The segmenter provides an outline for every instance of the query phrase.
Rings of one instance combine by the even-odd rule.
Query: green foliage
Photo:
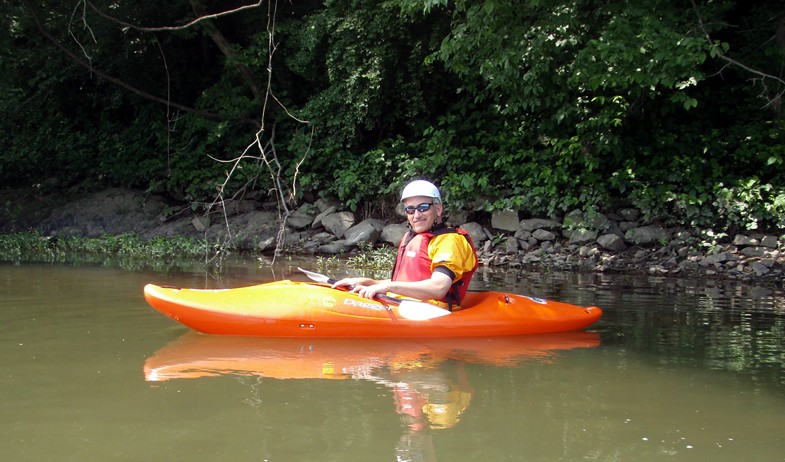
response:
[[[781,23],[781,1],[647,2],[469,0],[333,0],[326,2],[290,2],[278,6],[271,66],[262,8],[210,20],[185,30],[150,33],[112,21],[88,8],[82,18],[63,2],[7,3],[0,36],[0,130],[9,135],[0,139],[0,182],[5,186],[131,186],[165,193],[197,208],[211,201],[226,182],[225,195],[254,188],[263,196],[276,187],[254,144],[258,128],[261,143],[281,165],[281,183],[288,186],[297,178],[297,194],[316,193],[341,199],[353,210],[363,212],[381,202],[394,203],[399,189],[408,179],[427,178],[439,183],[449,208],[478,210],[517,209],[532,215],[557,215],[577,209],[602,211],[616,201],[635,204],[648,219],[678,224],[746,229],[782,226],[785,150],[780,66],[785,54],[776,39]],[[193,2],[95,5],[128,24],[155,26],[183,23],[193,17]],[[220,32],[227,42],[223,51],[212,38]],[[222,7],[205,4],[206,13],[217,13]]]
[[[735,185],[728,187],[718,183],[716,190],[716,198],[714,204],[720,216],[726,220],[729,226],[736,227],[741,227],[747,230],[755,230],[765,224],[775,226],[781,229],[785,227],[785,188],[781,187],[777,188],[769,184],[761,184],[758,178],[750,178],[745,180],[741,180]]]

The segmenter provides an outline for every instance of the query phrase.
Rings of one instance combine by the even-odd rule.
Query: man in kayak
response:
[[[438,188],[428,181],[417,180],[410,183],[403,189],[401,200],[404,206],[410,229],[401,242],[391,280],[376,280],[368,278],[345,278],[336,282],[332,287],[349,287],[363,297],[371,299],[378,294],[392,293],[421,300],[433,300],[450,309],[459,307],[472,277],[478,266],[476,251],[468,233],[462,229],[449,227],[444,223],[444,209]]]

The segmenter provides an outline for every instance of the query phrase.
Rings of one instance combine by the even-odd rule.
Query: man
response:
[[[361,296],[369,298],[389,292],[422,300],[431,300],[451,309],[459,307],[471,279],[478,266],[476,251],[469,235],[464,230],[445,226],[443,215],[444,210],[439,189],[429,181],[417,180],[407,184],[402,193],[401,200],[404,205],[410,229],[399,246],[397,258],[391,279],[378,281],[370,278],[346,278],[336,282],[333,287],[350,287]]]

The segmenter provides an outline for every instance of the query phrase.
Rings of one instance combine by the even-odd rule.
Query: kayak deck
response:
[[[550,333],[582,330],[599,320],[602,312],[598,307],[583,307],[555,301],[499,292],[471,292],[467,294],[462,309],[441,317],[425,320],[412,320],[403,318],[394,306],[363,298],[354,293],[333,289],[326,285],[285,280],[240,288],[224,289],[177,289],[148,284],[144,289],[145,298],[152,307],[169,317],[197,331],[210,334],[275,337],[376,338],[455,337],[504,336]]]

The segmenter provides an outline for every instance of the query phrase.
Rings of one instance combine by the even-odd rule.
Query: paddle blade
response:
[[[422,302],[407,300],[405,300],[400,302],[398,309],[400,316],[409,320],[422,321],[436,318],[448,315],[452,312],[431,304]]]
[[[307,275],[311,279],[316,282],[322,283],[326,283],[331,284],[335,282],[333,279],[328,276],[313,272],[298,267],[298,270]]]

